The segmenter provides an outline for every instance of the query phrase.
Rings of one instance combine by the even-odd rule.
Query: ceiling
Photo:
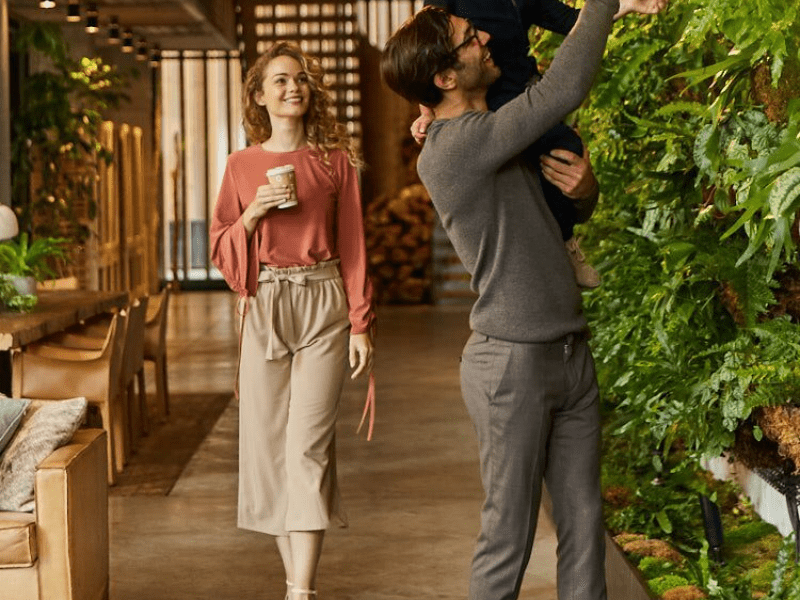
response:
[[[142,36],[151,44],[158,44],[164,49],[232,50],[237,48],[235,26],[234,0],[96,0],[101,30],[97,35],[107,35],[107,27],[112,16],[116,17],[122,29],[130,27],[136,37]],[[56,7],[52,9],[39,9],[39,0],[9,0],[9,9],[12,16],[24,20],[62,22],[66,25],[67,0],[56,0]],[[81,15],[84,19],[88,1],[82,0],[80,4]]]

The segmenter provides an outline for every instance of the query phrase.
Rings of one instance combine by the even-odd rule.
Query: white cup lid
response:
[[[267,176],[270,177],[274,175],[279,175],[284,173],[293,172],[294,170],[294,166],[290,164],[291,165],[285,165],[273,168],[267,171]]]

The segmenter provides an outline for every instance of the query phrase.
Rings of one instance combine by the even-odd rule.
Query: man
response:
[[[481,474],[486,497],[481,514],[481,530],[473,561],[469,595],[471,600],[513,600],[518,595],[534,538],[543,478],[551,495],[558,538],[558,589],[561,600],[605,599],[603,522],[599,482],[599,449],[600,429],[597,386],[580,296],[558,226],[545,201],[538,178],[517,155],[582,102],[597,72],[618,0],[589,0],[546,74],[522,94],[491,113],[486,102],[487,90],[500,74],[487,47],[489,35],[473,27],[469,21],[433,7],[424,8],[395,33],[386,46],[382,60],[383,75],[391,88],[411,101],[433,108],[435,113],[417,167],[455,249],[473,279],[471,285],[479,294],[469,319],[473,333],[463,351],[461,373],[462,395],[479,437]],[[596,193],[576,204],[581,220],[589,218],[597,198]]]
[[[490,34],[489,50],[502,75],[490,87],[487,93],[487,104],[490,110],[495,110],[524,91],[530,81],[540,76],[536,60],[530,52],[529,29],[534,25],[566,36],[577,21],[579,10],[566,5],[559,0],[468,0],[425,0],[425,5],[440,6],[455,15],[469,20],[475,27]],[[577,217],[573,200],[591,192],[597,184],[592,172],[588,153],[576,132],[563,123],[558,123],[522,153],[532,165],[538,165],[544,197],[561,229],[563,239],[579,286],[585,288],[597,287],[600,283],[599,273],[586,262],[574,232]],[[630,13],[655,14],[666,8],[667,0],[620,0],[620,9],[614,17],[615,21]],[[412,126],[412,134],[421,143],[428,124],[433,118],[432,111],[421,106],[421,116]]]

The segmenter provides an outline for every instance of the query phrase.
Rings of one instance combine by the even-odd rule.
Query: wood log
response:
[[[432,276],[431,251],[432,232],[435,215],[427,190],[420,183],[404,187],[395,195],[378,197],[368,204],[365,216],[366,242],[370,274],[375,288],[376,299],[382,303],[396,302],[417,303],[431,297]]]

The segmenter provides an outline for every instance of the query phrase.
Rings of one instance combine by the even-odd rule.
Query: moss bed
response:
[[[623,439],[604,443],[603,485],[604,507],[607,529],[633,565],[637,567],[653,596],[667,600],[691,600],[710,596],[729,599],[748,598],[785,598],[784,590],[775,588],[776,568],[784,587],[796,578],[800,584],[792,550],[792,560],[786,559],[787,549],[795,544],[782,536],[776,527],[761,519],[739,487],[733,482],[716,480],[707,472],[677,458],[669,465],[633,468],[626,462]],[[723,541],[717,562],[709,552],[699,498],[700,494],[710,497],[719,508],[723,531]],[[782,566],[778,557],[782,546],[784,555]]]

